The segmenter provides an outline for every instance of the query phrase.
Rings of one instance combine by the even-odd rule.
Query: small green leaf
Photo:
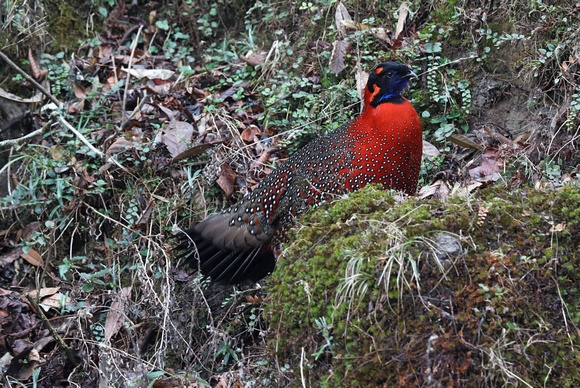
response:
[[[155,371],[147,374],[147,377],[150,379],[155,379],[166,374],[166,372],[164,371]]]
[[[169,25],[167,21],[168,20],[160,20],[156,22],[156,26],[161,29],[164,30],[169,30]]]

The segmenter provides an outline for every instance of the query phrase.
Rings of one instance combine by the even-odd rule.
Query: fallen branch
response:
[[[37,89],[42,93],[47,96],[50,100],[58,106],[64,105],[61,102],[35,80],[14,63],[0,50],[0,57],[11,67],[15,70],[29,82]]]

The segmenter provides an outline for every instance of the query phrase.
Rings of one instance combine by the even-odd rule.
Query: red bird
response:
[[[365,90],[363,112],[357,119],[325,135],[314,140],[293,155],[270,174],[250,193],[232,207],[210,216],[190,229],[177,235],[181,242],[175,249],[181,252],[181,256],[193,261],[193,266],[214,281],[236,284],[246,280],[257,281],[272,272],[275,266],[276,258],[272,248],[283,240],[286,227],[291,224],[293,218],[313,206],[336,195],[357,190],[370,183],[381,183],[387,189],[397,189],[411,195],[416,191],[422,155],[422,124],[413,106],[400,94],[410,79],[417,76],[408,67],[399,62],[380,63],[370,75]]]

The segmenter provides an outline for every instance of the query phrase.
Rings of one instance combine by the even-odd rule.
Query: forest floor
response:
[[[246,386],[580,386],[580,294],[577,270],[580,258],[580,70],[580,9],[578,4],[511,1],[499,4],[470,1],[416,2],[357,2],[353,1],[267,2],[217,0],[213,2],[151,2],[141,5],[110,1],[78,3],[8,1],[0,31],[0,251],[0,385],[5,386],[231,387]],[[411,198],[369,187],[346,198],[328,203],[296,222],[274,274],[259,283],[232,287],[209,283],[172,257],[170,236],[236,201],[304,143],[351,120],[360,110],[361,84],[376,63],[393,60],[405,62],[420,76],[404,92],[424,121],[424,156],[417,195]]]

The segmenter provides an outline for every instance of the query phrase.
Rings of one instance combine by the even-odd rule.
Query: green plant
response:
[[[103,342],[105,338],[104,326],[99,322],[89,325],[94,338],[96,342]]]
[[[443,154],[438,156],[424,158],[421,165],[421,170],[420,170],[418,186],[421,187],[430,184],[431,180],[436,173],[440,171],[443,165],[445,158]]]
[[[468,129],[469,114],[472,100],[469,82],[462,73],[454,69],[450,68],[450,62],[442,56],[438,54],[441,50],[440,44],[435,44],[430,49],[432,54],[426,58],[428,66],[427,73],[427,86],[430,99],[435,102],[434,109],[424,110],[421,116],[431,124],[436,125],[433,135],[437,141],[443,143],[442,152],[449,152],[450,148],[446,141],[449,136],[455,132],[457,127],[461,128],[466,133]]]
[[[50,82],[51,86],[51,92],[56,96],[66,95],[70,89],[67,82],[68,78],[68,69],[66,63],[64,62],[65,52],[60,52],[54,55],[42,53],[39,66],[48,70],[47,78]]]
[[[224,336],[221,340],[218,346],[218,349],[216,353],[216,357],[222,357],[221,366],[223,367],[228,365],[231,360],[235,362],[239,359],[237,354],[238,348],[233,348],[230,344],[230,340]]]
[[[198,29],[207,37],[212,35],[214,30],[218,27],[217,16],[218,15],[217,10],[217,4],[213,3],[208,13],[203,15],[197,21],[198,25]]]
[[[580,85],[576,88],[576,92],[571,97],[570,108],[569,106],[567,120],[565,121],[565,125],[568,131],[572,131],[577,128],[580,109]]]
[[[162,47],[158,48],[155,46],[151,46],[151,50],[154,54],[160,51],[169,59],[173,60],[177,58],[182,60],[187,64],[192,63],[195,61],[192,48],[189,44],[187,44],[190,39],[190,34],[183,33],[177,23],[172,23],[170,24],[168,20],[165,19],[156,21],[156,26],[167,34],[167,36]]]
[[[322,317],[315,319],[316,326],[320,331],[325,341],[321,347],[314,353],[312,355],[317,361],[321,355],[327,353],[331,355],[333,354],[333,346],[332,341],[334,337],[330,334],[332,330],[332,325],[327,322],[325,317]]]
[[[76,262],[74,261],[81,262],[87,259],[85,256],[75,256],[69,259],[68,257],[63,258],[62,262],[63,263],[58,266],[59,270],[59,274],[63,280],[66,280],[66,276],[68,272],[72,269],[78,269],[81,267],[73,263]]]
[[[549,161],[545,160],[540,163],[540,167],[542,171],[546,174],[547,179],[552,182],[559,182],[562,174],[560,164],[556,163],[557,162],[553,160]]]

